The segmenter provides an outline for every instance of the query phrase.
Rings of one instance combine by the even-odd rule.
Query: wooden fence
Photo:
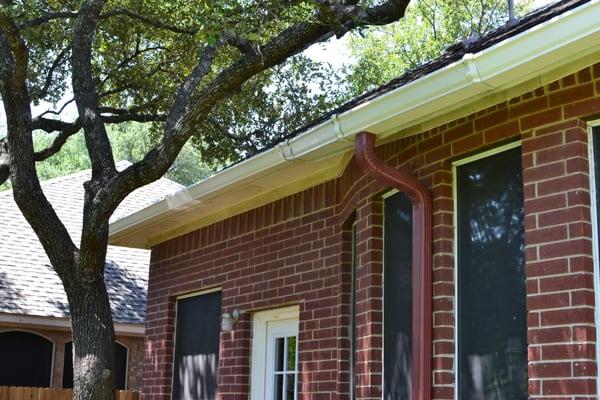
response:
[[[73,389],[68,389],[35,388],[29,387],[12,387],[0,386],[0,400],[73,400]],[[134,391],[118,390],[116,393],[116,400],[139,400],[140,396],[138,391]]]

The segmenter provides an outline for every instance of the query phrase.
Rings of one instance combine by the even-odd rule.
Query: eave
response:
[[[71,331],[71,324],[69,318],[37,316],[31,315],[18,314],[0,313],[0,323],[3,327],[26,328],[33,328],[66,331]],[[141,323],[132,323],[114,322],[115,335],[143,337],[145,330],[145,324]]]
[[[275,147],[231,167],[110,225],[110,244],[121,246],[147,248],[236,214],[249,210],[337,177],[342,173],[351,155],[355,135],[363,130],[377,134],[377,142],[382,143],[418,133],[462,117],[537,88],[600,61],[600,1],[594,0],[558,16],[475,54],[467,54],[460,60],[332,118]]]

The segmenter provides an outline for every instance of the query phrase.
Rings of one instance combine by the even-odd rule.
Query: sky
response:
[[[328,62],[334,67],[340,67],[344,64],[347,64],[351,57],[347,45],[349,39],[349,35],[345,35],[342,39],[333,38],[324,43],[314,45],[305,51],[305,54],[312,59],[319,62]],[[6,120],[3,107],[0,106],[0,136],[3,135]],[[33,116],[37,115],[49,108],[50,104],[41,104],[38,106],[33,108]],[[534,8],[537,8],[546,5],[555,1],[556,0],[534,0]],[[516,0],[516,3],[518,3],[525,0]],[[74,106],[71,110],[71,113],[74,113]]]

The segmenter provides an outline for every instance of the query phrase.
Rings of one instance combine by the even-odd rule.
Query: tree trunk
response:
[[[92,277],[85,277],[77,276],[73,282],[64,282],[69,302],[73,336],[74,395],[74,400],[115,400],[115,392],[113,386],[114,364],[114,330],[109,300],[102,274]],[[84,272],[87,268],[78,265],[75,270]],[[95,270],[103,271],[104,267]]]

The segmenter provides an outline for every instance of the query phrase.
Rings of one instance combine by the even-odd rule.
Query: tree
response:
[[[232,113],[225,104],[232,98],[257,85],[258,81],[310,45],[361,26],[387,24],[402,17],[409,0],[363,1],[291,0],[209,1],[124,1],[90,0],[80,1],[38,0],[28,1],[0,0],[0,91],[7,119],[6,136],[0,144],[0,184],[10,176],[15,201],[38,237],[63,284],[68,298],[74,342],[74,399],[114,399],[112,388],[114,336],[110,307],[103,276],[108,238],[108,217],[131,191],[158,179],[166,173],[186,142],[196,133],[209,140],[253,141],[252,135],[269,135],[251,130],[249,137],[232,137],[230,131],[219,129],[220,116],[253,116],[252,112]],[[77,246],[42,192],[35,164],[60,152],[67,138],[81,129],[93,172],[86,183],[81,238]],[[122,171],[117,171],[106,125],[132,121],[152,123],[157,140],[143,158]],[[60,110],[51,110],[40,115],[32,116],[32,104],[60,100],[71,89],[77,110],[76,118],[71,121],[63,118]],[[33,144],[33,131],[57,132],[49,147],[36,151]]]
[[[79,132],[69,138],[58,153],[51,157],[36,164],[37,174],[41,181],[91,168],[91,163],[88,156],[84,136]],[[108,134],[111,143],[114,156],[116,161],[124,160],[134,162],[141,160],[146,153],[155,145],[155,141],[150,137],[144,124],[134,123],[125,123],[109,127]],[[204,163],[199,151],[189,141],[182,148],[180,153],[165,175],[168,178],[186,186],[193,184],[209,175],[216,167],[210,167]],[[47,148],[55,138],[51,135],[41,134],[34,134],[33,140],[36,151]],[[9,181],[3,185],[9,188]]]
[[[446,0],[414,0],[407,9],[405,17],[399,21],[383,27],[375,27],[363,30],[358,34],[354,33],[350,36],[349,47],[351,53],[356,59],[356,63],[349,67],[348,76],[349,85],[353,94],[358,95],[369,89],[380,85],[400,75],[407,70],[417,67],[441,55],[447,47],[460,41],[478,38],[507,23],[509,19],[507,0],[466,0],[462,1]],[[525,0],[517,3],[516,14],[521,15],[532,9],[532,0]]]

